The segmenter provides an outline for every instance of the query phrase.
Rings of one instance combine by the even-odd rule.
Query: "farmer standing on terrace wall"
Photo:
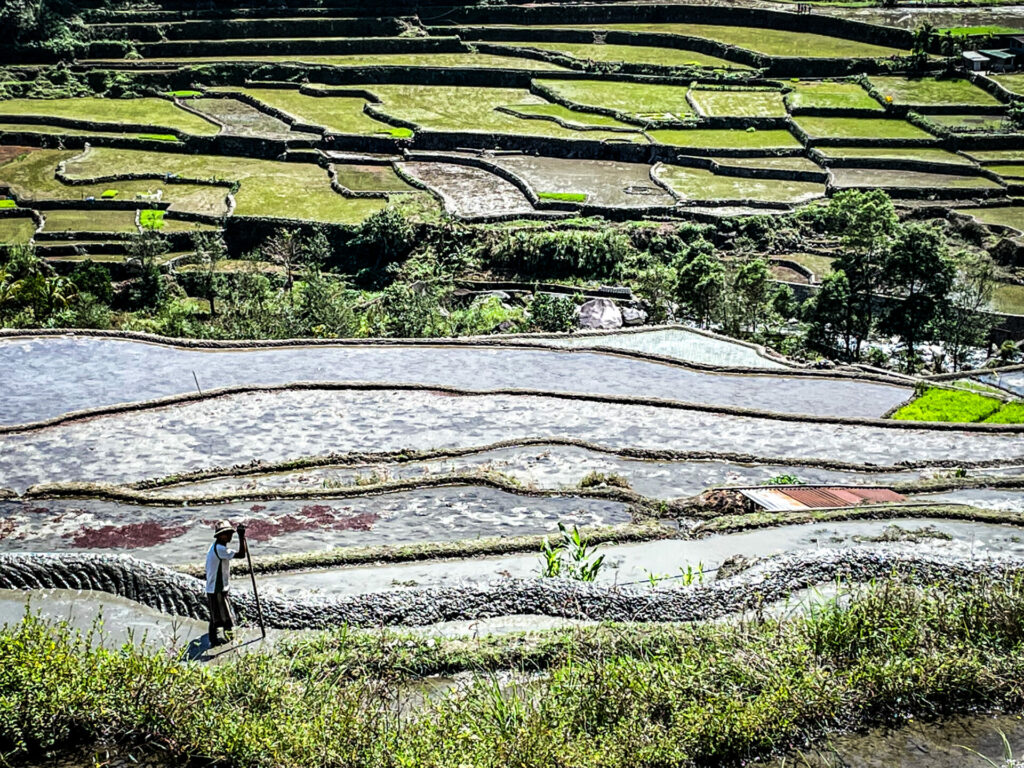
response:
[[[214,541],[208,552],[206,560],[206,589],[210,615],[208,634],[211,647],[222,645],[228,642],[233,629],[232,611],[228,598],[230,562],[234,557],[245,557],[247,546],[244,534],[246,528],[242,525],[237,526],[241,547],[236,551],[227,548],[236,530],[228,521],[219,524],[215,530]],[[217,633],[218,628],[224,628],[225,639],[218,638]]]

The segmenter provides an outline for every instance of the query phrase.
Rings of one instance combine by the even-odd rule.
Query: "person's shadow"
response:
[[[217,646],[217,653],[210,653],[215,648],[211,645],[209,635],[204,633],[202,636],[193,640],[184,648],[180,657],[182,661],[209,661],[221,655],[239,650],[243,647],[264,641],[264,637],[258,637],[242,642],[232,642]]]

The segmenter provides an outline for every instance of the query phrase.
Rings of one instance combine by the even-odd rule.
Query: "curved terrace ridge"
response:
[[[779,556],[730,578],[680,589],[605,587],[562,580],[507,580],[483,586],[432,588],[326,598],[308,597],[284,600],[268,596],[261,601],[267,626],[284,629],[306,629],[345,625],[363,627],[428,625],[442,622],[527,614],[600,621],[708,621],[737,614],[785,599],[799,590],[838,580],[861,582],[898,575],[912,584],[965,581],[984,571],[1003,578],[1024,572],[1024,558],[1001,556],[986,558],[897,553],[867,549],[847,549]],[[105,592],[138,602],[165,613],[199,619],[209,618],[203,581],[132,557],[76,554],[1,554],[0,559],[0,588],[26,590],[49,589],[81,589]],[[232,597],[242,622],[253,623],[256,606],[250,594],[241,592]]]

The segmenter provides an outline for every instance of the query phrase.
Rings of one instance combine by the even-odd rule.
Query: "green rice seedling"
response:
[[[393,138],[400,139],[412,138],[414,134],[412,130],[408,128],[401,127],[392,129],[388,132]]]
[[[138,139],[151,140],[171,143],[178,142],[178,137],[170,134],[139,134]]]
[[[118,195],[118,191],[113,189],[108,189],[101,194],[101,198],[106,199],[113,199]]]
[[[1002,408],[1003,403],[998,399],[970,392],[933,388],[929,388],[913,401],[899,409],[891,418],[902,420],[970,423],[986,420]]]
[[[539,192],[538,197],[543,200],[548,200],[568,202],[582,203],[586,201],[588,196],[583,193],[557,192]]]
[[[0,209],[12,209],[17,207],[16,202],[12,199],[2,199],[0,202]]]
[[[178,90],[166,92],[166,95],[173,98],[190,99],[203,97],[204,95],[201,91],[191,90]]]
[[[139,218],[140,226],[146,229],[160,229],[164,227],[164,211],[158,210],[147,209],[141,211]]]

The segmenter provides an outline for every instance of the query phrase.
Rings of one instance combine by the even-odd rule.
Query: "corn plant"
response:
[[[553,544],[546,536],[541,549],[542,562],[541,576],[545,578],[564,576],[571,579],[586,582],[594,582],[604,562],[605,555],[596,555],[596,547],[591,547],[575,525],[570,533],[563,523],[558,523],[560,539]]]

